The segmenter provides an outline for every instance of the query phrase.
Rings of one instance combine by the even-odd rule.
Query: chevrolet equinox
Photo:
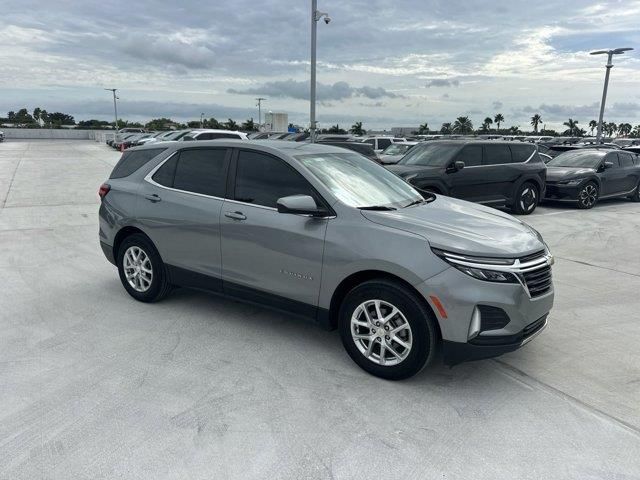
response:
[[[551,274],[552,256],[538,232],[508,214],[476,204],[436,194],[424,198],[416,189],[383,167],[354,152],[327,145],[291,142],[218,140],[197,142],[158,143],[125,151],[107,182],[100,187],[99,239],[105,255],[117,268],[124,289],[137,300],[151,303],[162,299],[176,286],[204,289],[303,316],[329,329],[338,328],[346,351],[361,368],[378,377],[400,379],[412,376],[439,357],[450,365],[513,351],[531,340],[545,327],[554,296]]]

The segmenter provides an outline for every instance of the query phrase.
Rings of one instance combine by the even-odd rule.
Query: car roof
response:
[[[242,133],[236,130],[218,129],[206,129],[202,128],[204,129],[194,129],[189,132],[192,133]]]
[[[279,140],[253,140],[217,139],[215,140],[207,140],[195,142],[157,142],[135,147],[129,150],[141,150],[163,148],[174,150],[189,148],[217,147],[240,148],[249,148],[266,152],[276,150],[291,155],[321,153],[343,153],[345,149],[321,143],[297,142],[291,142]]]

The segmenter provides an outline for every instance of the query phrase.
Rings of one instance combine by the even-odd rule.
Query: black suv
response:
[[[519,214],[529,214],[534,211],[540,199],[544,196],[546,175],[546,166],[538,154],[536,146],[529,143],[483,140],[438,140],[414,146],[397,164],[386,167],[400,176],[420,190],[447,195],[496,207],[505,206]]]

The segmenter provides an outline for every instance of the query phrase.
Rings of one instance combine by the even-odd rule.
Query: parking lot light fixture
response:
[[[256,98],[259,116],[258,128],[259,132],[261,128],[261,103],[267,98],[261,97],[257,98]]]
[[[591,52],[590,55],[600,55],[605,54],[609,57],[606,66],[606,71],[603,92],[600,108],[599,118],[596,137],[596,144],[600,144],[601,140],[603,123],[603,118],[609,79],[610,71],[613,66],[612,59],[614,55],[623,54],[624,52],[634,50],[630,47],[622,47],[624,48],[619,48],[607,50],[600,50]]]
[[[113,88],[112,89],[108,88],[106,88],[103,90],[111,91],[113,95],[114,108],[115,120],[115,129],[117,133],[118,128],[118,124],[117,103],[117,98],[116,93],[117,89]]]
[[[310,140],[313,144],[316,139],[316,49],[317,27],[317,22],[324,17],[324,22],[327,24],[331,23],[331,19],[327,13],[321,12],[317,9],[317,0],[312,0],[311,17],[311,68],[310,91]]]

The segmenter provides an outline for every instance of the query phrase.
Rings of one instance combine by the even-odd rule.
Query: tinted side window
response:
[[[238,135],[233,133],[211,133],[209,138],[213,139],[226,138],[234,139],[238,139],[242,138]]]
[[[208,140],[214,138],[211,133],[202,133],[196,137],[196,140],[200,141],[201,140]]]
[[[369,139],[371,140],[366,140],[362,143],[366,143],[369,144],[373,146],[375,146],[375,140],[373,139]]]
[[[308,195],[316,198],[316,194],[306,179],[283,161],[274,157],[256,152],[246,151],[240,151],[238,158],[235,189],[235,200],[276,208],[277,200],[282,197],[299,194]]]
[[[483,161],[483,165],[495,165],[500,164],[511,163],[512,161],[511,151],[508,145],[484,145],[485,153]]]
[[[512,154],[512,162],[522,163],[527,161],[535,151],[535,147],[531,145],[521,144],[514,144],[509,146],[511,150]]]
[[[463,161],[465,164],[465,166],[478,166],[482,164],[482,156],[483,152],[482,145],[466,145],[456,157],[456,161]]]
[[[165,148],[157,148],[155,149],[150,149],[124,152],[121,158],[112,171],[110,178],[113,179],[126,177],[130,175],[140,168],[150,160],[165,150]]]
[[[622,167],[629,167],[634,165],[633,159],[630,154],[622,153],[618,153],[619,160]]]
[[[174,177],[177,163],[178,155],[173,155],[170,159],[165,162],[155,173],[152,178],[155,182],[161,185],[168,187],[173,187]]]
[[[378,149],[386,149],[392,142],[390,139],[378,139]]]
[[[620,165],[618,158],[618,155],[615,153],[611,153],[606,155],[604,161],[606,162],[610,162],[613,164],[611,168],[618,168]]]
[[[225,193],[226,175],[226,161],[227,149],[193,149],[180,152],[175,172],[173,187],[177,189],[218,197],[224,197]]]

